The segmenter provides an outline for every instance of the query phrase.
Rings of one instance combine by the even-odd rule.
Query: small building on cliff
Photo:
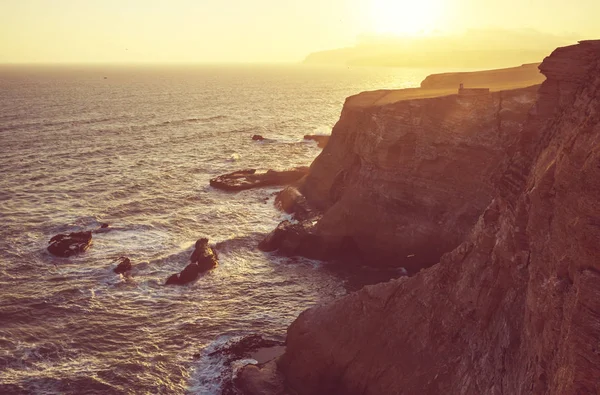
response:
[[[464,84],[462,83],[461,82],[458,92],[459,95],[464,96],[473,96],[486,95],[490,93],[490,89],[488,88],[464,88]]]

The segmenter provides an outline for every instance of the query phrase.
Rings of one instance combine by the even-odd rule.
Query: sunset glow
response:
[[[562,39],[537,40],[552,43],[541,46],[546,51],[562,43],[598,37],[600,30],[596,17],[600,12],[600,3],[596,0],[527,0],[374,0],[306,0],[302,2],[274,0],[232,0],[228,2],[217,0],[175,0],[168,2],[161,0],[2,0],[0,4],[0,63],[127,63],[300,62],[310,53],[339,48],[352,47],[366,38],[397,36],[410,38],[460,36],[471,30],[497,31],[497,29],[527,31],[529,36],[552,35]],[[491,33],[519,47],[523,41],[504,34]]]
[[[372,0],[372,22],[374,31],[378,33],[400,35],[425,35],[438,28],[443,10],[443,0]]]

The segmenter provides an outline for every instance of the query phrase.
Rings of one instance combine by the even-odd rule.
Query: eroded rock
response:
[[[516,136],[504,135],[512,141],[503,161],[499,164],[501,175],[494,180],[495,198],[480,210],[478,219],[461,245],[442,257],[439,263],[411,277],[366,287],[339,300],[304,311],[288,330],[287,349],[279,365],[296,394],[464,394],[569,395],[597,393],[600,374],[600,353],[597,348],[600,337],[600,206],[600,151],[597,146],[600,139],[600,41],[595,41],[558,49],[539,67],[548,78],[540,89],[540,97],[523,128]]]
[[[129,258],[125,257],[120,257],[118,260],[118,265],[112,270],[117,274],[124,274],[132,270],[132,264]]]
[[[92,231],[85,231],[83,232],[75,232],[67,234],[60,234],[52,237],[47,248],[50,253],[56,256],[63,257],[69,257],[84,252],[90,247],[92,240]]]
[[[171,275],[166,281],[166,285],[184,285],[194,281],[202,274],[218,266],[218,261],[216,253],[208,244],[208,239],[202,238],[195,243],[195,249],[190,258],[191,263],[186,266],[180,273]]]
[[[288,186],[277,194],[275,200],[275,206],[279,209],[290,214],[294,214],[294,218],[298,220],[307,220],[317,215],[315,211],[309,206],[305,197],[301,194],[297,188],[290,186]]]
[[[290,184],[299,180],[308,173],[308,167],[297,167],[292,169],[283,171],[269,170],[264,173],[257,173],[256,169],[251,169],[243,170],[219,176],[210,180],[210,185],[215,188],[230,191],[240,191],[255,188]]]
[[[311,165],[309,173],[298,188],[309,204],[324,214],[313,233],[327,240],[352,240],[366,259],[364,264],[375,266],[400,266],[414,273],[439,261],[440,257],[460,244],[467,236],[481,212],[496,195],[495,180],[502,175],[502,164],[521,132],[537,97],[538,86],[493,93],[484,96],[462,97],[456,94],[425,99],[413,99],[360,105],[352,98],[348,99],[326,147]]]

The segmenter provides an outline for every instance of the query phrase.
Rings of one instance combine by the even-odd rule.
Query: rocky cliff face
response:
[[[597,394],[600,380],[600,166],[600,41],[557,49],[539,68],[548,77],[522,131],[506,132],[482,122],[480,137],[474,129],[467,142],[448,128],[431,127],[435,137],[425,137],[417,127],[425,123],[425,111],[439,111],[436,125],[450,125],[462,122],[452,117],[444,123],[447,100],[459,107],[458,99],[441,98],[430,103],[402,103],[394,107],[400,115],[390,115],[392,108],[346,110],[337,128],[370,130],[364,137],[360,133],[333,134],[329,159],[322,158],[313,166],[322,176],[309,180],[311,198],[324,206],[344,205],[343,215],[354,214],[365,201],[382,205],[389,215],[392,202],[412,208],[420,201],[426,216],[409,213],[387,219],[376,213],[356,214],[361,219],[372,216],[390,226],[395,221],[412,235],[408,243],[425,249],[428,241],[452,243],[460,239],[478,209],[480,215],[466,240],[442,258],[440,263],[413,276],[366,288],[330,304],[307,310],[289,328],[286,353],[279,364],[290,386],[300,394]],[[502,174],[496,179],[489,176],[494,172],[497,152],[488,148],[491,140],[508,153],[500,163]],[[438,138],[453,141],[453,147],[431,153],[420,143],[428,138],[433,148]],[[348,139],[352,150],[337,151],[333,139]],[[406,231],[396,233],[400,251],[404,254]],[[349,174],[345,179],[332,170],[338,161]],[[394,170],[409,169],[398,181],[391,181]],[[394,198],[373,201],[367,191]],[[523,93],[507,93],[515,104]],[[476,143],[487,148],[480,152],[471,148]],[[492,194],[496,196],[486,208],[481,207]],[[408,186],[421,192],[408,194]],[[451,169],[446,178],[440,169]],[[434,218],[438,221],[423,222],[423,218]],[[352,188],[357,197],[347,197]]]
[[[372,97],[378,92],[368,92],[348,99],[328,145],[312,165],[302,191],[310,203],[326,212],[315,228],[315,233],[325,240],[329,250],[348,245],[356,246],[368,264],[402,266],[414,271],[438,262],[442,254],[455,248],[466,236],[482,211],[496,194],[494,180],[501,175],[503,159],[522,133],[523,125],[535,100],[538,86],[469,97],[455,95],[424,99],[411,99],[383,105],[373,104]]]

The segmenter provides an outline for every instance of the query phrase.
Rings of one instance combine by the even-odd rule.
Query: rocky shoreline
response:
[[[364,288],[329,304],[308,309],[289,327],[284,356],[263,366],[247,368],[238,375],[252,383],[253,393],[294,394],[428,394],[451,393],[478,394],[596,394],[600,371],[600,356],[597,345],[600,334],[600,267],[598,263],[600,172],[600,41],[588,41],[558,49],[538,67],[547,79],[541,86],[491,94],[486,98],[465,99],[458,96],[398,102],[381,106],[356,106],[350,97],[323,153],[316,159],[299,189],[302,197],[323,215],[307,233],[321,242],[338,243],[349,235],[362,251],[391,251],[395,264],[406,264],[404,257],[414,252],[427,256],[410,268],[419,274]],[[292,240],[299,240],[299,224],[284,224]]]
[[[414,89],[396,92],[367,92],[348,98],[331,136],[304,136],[317,142],[324,149],[311,166],[279,171],[240,170],[211,179],[211,187],[230,192],[273,186],[287,186],[275,197],[275,206],[291,215],[256,246],[264,252],[382,268],[401,268],[400,278],[363,288],[331,303],[306,310],[289,327],[285,343],[256,335],[238,339],[219,350],[229,368],[223,390],[224,394],[437,394],[442,393],[489,394],[593,394],[600,376],[600,355],[597,344],[600,334],[600,267],[598,263],[600,232],[600,150],[600,41],[589,41],[558,49],[538,67],[547,78],[542,85],[527,86],[532,65],[517,67],[519,88],[469,96],[448,93],[444,84],[464,76],[427,77],[423,95]],[[185,268],[166,279],[165,285],[186,285],[218,266],[218,254],[206,238],[200,238]],[[52,255],[67,258],[91,248],[93,233],[111,231],[107,223],[98,229],[53,236],[47,248]],[[126,257],[117,259],[114,273],[129,277],[134,264]],[[498,74],[491,72],[472,77],[482,83]],[[502,78],[510,80],[510,72],[502,71]],[[246,366],[232,367],[241,359]],[[431,93],[442,88],[443,96]],[[255,134],[253,141],[266,140]]]

